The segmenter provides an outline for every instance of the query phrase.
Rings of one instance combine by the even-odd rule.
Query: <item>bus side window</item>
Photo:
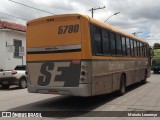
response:
[[[117,34],[116,35],[116,43],[117,55],[122,56],[122,45],[121,36]]]
[[[133,58],[134,54],[134,47],[133,40],[130,39],[131,51],[131,55]]]
[[[146,46],[143,42],[143,57],[146,57]]]
[[[102,42],[102,38],[101,29],[97,27],[94,27],[94,42],[95,46],[96,54],[103,54],[103,49]]]
[[[110,37],[111,47],[111,51],[112,55],[116,55],[116,47],[115,34],[112,32],[110,32]]]
[[[104,55],[111,55],[110,49],[110,45],[109,32],[108,31],[103,29],[102,32],[103,45],[103,49]]]
[[[142,43],[140,41],[140,51],[141,57],[144,57],[144,50],[142,46]]]
[[[137,56],[140,57],[140,44],[137,40]]]
[[[138,56],[137,51],[138,51],[137,46],[137,41],[134,40],[134,53],[135,57]]]
[[[127,55],[126,42],[126,38],[124,37],[122,37],[122,55],[125,56]]]
[[[126,38],[126,42],[127,50],[127,56],[130,56],[131,54],[130,55],[131,51],[130,42],[129,38]]]
[[[90,33],[91,41],[92,51],[92,55],[96,55],[95,45],[93,44],[95,44],[94,39],[94,25],[92,24],[90,24]]]

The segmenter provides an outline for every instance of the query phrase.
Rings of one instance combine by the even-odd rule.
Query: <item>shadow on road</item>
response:
[[[0,90],[3,91],[11,91],[16,90],[20,90],[20,88],[19,87],[15,85],[12,85],[7,89],[2,88],[2,86],[0,86]]]
[[[126,93],[127,93],[139,87],[143,86],[147,84],[150,84],[150,81],[147,81],[146,84],[143,84],[139,82],[136,83],[127,87],[127,89]]]
[[[7,110],[10,111],[30,111],[28,112],[35,111],[64,111],[63,113],[65,114],[65,111],[80,111],[82,112],[76,112],[75,116],[77,117],[92,111],[93,110],[113,100],[118,97],[116,92],[115,92],[111,94],[102,95],[93,97],[82,97],[64,96],[58,96],[51,98],[36,102],[29,104],[28,104],[14,108]],[[143,86],[138,83],[137,83],[133,85],[128,87],[127,89],[127,93],[128,93],[133,90],[141,86]],[[72,116],[74,116],[73,114]]]
[[[25,105],[10,109],[7,111],[29,111],[27,112],[35,111],[39,111],[43,113],[44,113],[45,110],[45,116],[49,117],[58,118],[60,118],[59,119],[63,117],[63,118],[76,117],[80,117],[84,115],[85,115],[91,111],[104,104],[111,101],[117,97],[115,94],[107,94],[109,95],[104,95],[93,97],[89,97],[85,98],[81,97],[63,96],[57,96],[53,98],[47,99],[33,103]],[[56,113],[54,112],[51,113],[51,110],[52,111],[56,111]],[[48,116],[50,113],[53,115],[49,116],[51,115]],[[46,111],[49,111],[49,114],[48,112]]]
[[[114,94],[106,94],[108,95],[104,95],[93,97],[82,97],[64,96],[58,96],[51,98],[40,101],[33,103],[21,106],[14,108],[8,110],[11,111],[90,111],[106,103],[111,101],[115,98],[118,97]]]

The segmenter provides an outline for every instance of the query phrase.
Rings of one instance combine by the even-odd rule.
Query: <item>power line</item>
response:
[[[0,13],[1,14],[6,15],[12,17],[24,20],[25,21],[27,21],[27,19],[15,16],[1,12]]]
[[[7,0],[9,1],[23,6],[31,8],[37,10],[47,13],[51,14],[55,14],[56,13],[52,13],[41,9],[30,6],[22,3],[17,2],[12,0]]]

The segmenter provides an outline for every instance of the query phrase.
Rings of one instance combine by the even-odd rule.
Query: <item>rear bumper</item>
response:
[[[6,78],[1,78],[0,81],[0,85],[18,85],[20,81],[20,80],[14,77],[10,77]]]
[[[47,86],[49,87],[38,86],[30,85],[28,83],[28,92],[33,93],[39,93],[48,94],[52,94],[67,95],[77,96],[81,96],[85,97],[93,95],[91,93],[91,84],[79,84],[79,87],[51,87]]]

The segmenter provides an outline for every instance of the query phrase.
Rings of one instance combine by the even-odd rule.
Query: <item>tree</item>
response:
[[[153,49],[160,49],[160,43],[155,43],[153,47]]]

